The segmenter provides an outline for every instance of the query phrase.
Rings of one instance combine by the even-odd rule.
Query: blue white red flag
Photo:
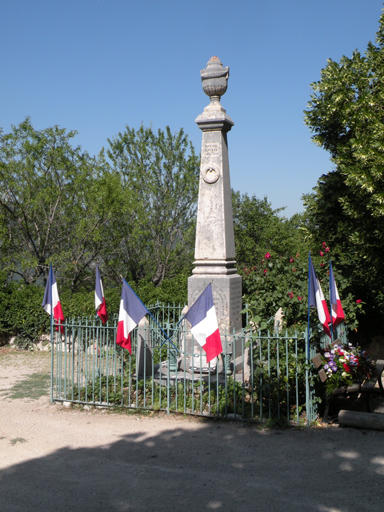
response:
[[[345,317],[341,302],[336,284],[334,278],[331,261],[330,264],[330,300],[332,320],[332,325],[335,326],[345,320]]]
[[[329,323],[331,322],[330,317],[327,306],[321,287],[320,283],[316,275],[310,256],[309,257],[309,306],[318,308],[317,310],[319,321],[322,325],[325,333],[331,338]]]
[[[116,343],[126,349],[131,353],[131,340],[130,333],[138,324],[145,315],[149,312],[125,280],[123,280],[121,299],[120,306],[118,324],[117,330]]]
[[[104,324],[108,319],[108,315],[105,300],[102,283],[101,279],[98,264],[96,269],[96,273],[95,296],[95,306],[97,314],[100,318]]]
[[[43,299],[42,306],[45,311],[50,315],[52,314],[56,324],[56,330],[60,330],[60,332],[64,332],[64,327],[60,324],[63,324],[65,320],[63,313],[61,304],[59,298],[57,283],[55,279],[54,273],[51,265]]]
[[[209,284],[187,312],[184,318],[190,322],[191,326],[191,331],[196,340],[206,353],[207,362],[209,362],[216,357],[223,351],[218,325],[213,299],[211,284]]]

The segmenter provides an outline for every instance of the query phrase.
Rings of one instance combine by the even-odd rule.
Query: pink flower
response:
[[[320,265],[321,267],[325,265],[324,264],[323,261]]]
[[[325,250],[326,253],[328,253],[330,249],[328,248],[330,247],[326,247]]]
[[[290,263],[293,263],[294,261],[294,259],[292,257],[290,260]]]
[[[303,298],[303,296],[299,296],[298,299],[300,302]]]
[[[324,253],[321,251],[319,251],[320,256],[324,256]]]
[[[289,296],[292,300],[293,296],[293,292],[290,292],[286,295]]]
[[[267,272],[267,269],[264,269],[264,274],[268,273]]]
[[[265,255],[265,259],[269,259],[271,256],[269,252],[268,251]]]
[[[359,299],[355,301],[357,302],[355,303],[360,304],[361,302],[361,300]]]
[[[325,246],[326,248],[326,243],[324,242],[322,242],[323,249]]]

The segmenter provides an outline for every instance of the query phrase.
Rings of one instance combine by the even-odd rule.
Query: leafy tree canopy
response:
[[[141,126],[137,131],[127,126],[125,131],[109,141],[108,155],[113,170],[121,176],[123,190],[131,204],[129,215],[120,219],[119,229],[123,228],[130,235],[123,242],[116,256],[116,262],[122,262],[127,269],[130,277],[136,282],[142,279],[147,279],[157,286],[167,277],[171,277],[190,267],[193,259],[193,254],[198,187],[199,161],[190,142],[182,129],[173,135],[168,126],[154,134],[152,129]]]
[[[236,257],[239,269],[243,269],[253,267],[264,268],[264,255],[268,252],[272,252],[278,256],[290,257],[300,251],[305,250],[303,246],[303,234],[306,223],[304,214],[296,214],[290,220],[281,216],[282,208],[274,210],[266,198],[258,199],[255,195],[251,196],[232,191],[232,197],[236,251]]]
[[[56,127],[36,131],[28,118],[8,134],[0,133],[0,231],[1,265],[9,277],[15,277],[28,284],[46,281],[50,261],[62,285],[72,290],[91,289],[94,285],[94,266],[99,261],[105,282],[120,284],[122,276],[136,283],[143,279],[158,287],[165,278],[175,276],[189,268],[193,260],[194,228],[197,199],[199,162],[183,130],[173,135],[169,128],[156,134],[150,129],[142,127],[136,131],[127,127],[126,131],[109,141],[108,160],[103,149],[97,158],[92,158],[80,148],[71,144],[76,132]]]
[[[380,19],[380,25],[375,44],[369,43],[366,53],[362,55],[356,50],[351,58],[343,56],[339,64],[329,59],[326,68],[321,71],[321,81],[311,84],[314,91],[305,114],[305,121],[314,133],[313,140],[329,152],[336,167],[337,172],[341,174],[343,183],[354,192],[352,196],[343,194],[338,201],[345,213],[352,219],[360,218],[362,201],[368,218],[384,217],[384,80],[384,13]],[[363,242],[365,229],[355,233],[355,242]]]
[[[313,140],[330,153],[336,170],[322,176],[312,194],[304,197],[309,221],[309,229],[315,239],[324,240],[332,247],[344,274],[350,276],[351,285],[356,293],[361,294],[376,316],[384,313],[384,298],[383,294],[384,276],[381,262],[384,245],[384,12],[380,19],[375,45],[369,42],[365,54],[355,50],[351,57],[343,56],[338,64],[330,59],[321,73],[321,80],[312,84],[313,93],[305,114],[305,121],[314,133]]]
[[[99,161],[92,158],[78,147],[72,147],[71,140],[77,133],[56,127],[40,130],[34,129],[29,117],[17,127],[13,126],[10,134],[0,133],[0,208],[1,264],[10,276],[17,276],[28,284],[47,278],[49,261],[53,263],[63,277],[64,282],[73,290],[78,288],[88,277],[89,264],[100,256],[102,242],[101,229],[116,216],[116,195],[118,176],[104,173]]]

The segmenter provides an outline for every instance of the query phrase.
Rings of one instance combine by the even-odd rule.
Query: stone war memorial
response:
[[[197,118],[196,122],[202,131],[202,145],[196,232],[194,269],[188,280],[188,302],[189,308],[209,283],[212,283],[212,289],[220,333],[225,334],[234,334],[241,331],[242,325],[241,315],[242,305],[242,278],[237,273],[235,255],[235,248],[227,136],[234,123],[220,103],[220,98],[226,91],[228,86],[229,68],[223,66],[219,58],[214,56],[209,61],[206,68],[201,71],[201,77],[203,89],[210,99],[210,103]]]
[[[52,348],[51,401],[108,407],[171,411],[195,415],[222,417],[260,422],[276,420],[279,425],[309,425],[319,417],[317,389],[312,384],[313,372],[306,367],[309,360],[314,361],[317,349],[305,332],[280,333],[281,309],[276,316],[274,332],[264,332],[248,327],[242,328],[242,278],[237,274],[227,136],[234,124],[221,103],[221,97],[227,92],[229,71],[217,57],[212,57],[201,72],[203,90],[209,98],[209,103],[195,120],[202,133],[202,141],[194,259],[192,273],[188,280],[188,306],[156,304],[147,309],[133,291],[127,301],[122,293],[120,313],[101,325],[98,316],[66,319],[62,329],[55,330],[51,315],[51,344]],[[218,326],[214,317],[211,296],[198,310],[200,321],[193,326],[188,313],[201,294],[210,284]],[[368,397],[364,404],[371,413],[381,407],[382,395],[359,387],[359,396],[364,392]],[[209,324],[214,324],[216,350],[207,356],[198,336],[203,332],[205,339],[213,335],[206,330]],[[118,330],[130,322],[131,350],[124,350],[117,342]],[[343,418],[342,421],[363,421],[358,418]],[[202,324],[201,331],[191,329]],[[376,374],[374,386],[379,382]]]
[[[235,124],[220,103],[228,88],[229,68],[224,66],[218,57],[212,57],[200,73],[203,90],[210,100],[195,121],[202,132],[201,157],[196,225],[195,249],[192,272],[188,279],[188,306],[156,304],[141,317],[132,332],[132,353],[115,346],[119,319],[115,317],[104,327],[95,319],[78,324],[77,320],[66,321],[64,334],[54,331],[51,397],[56,401],[140,409],[172,411],[195,415],[224,417],[244,420],[259,421],[275,418],[302,424],[304,417],[300,416],[305,407],[305,420],[309,426],[316,416],[309,378],[296,363],[298,356],[303,358],[307,350],[306,341],[299,333],[283,338],[277,332],[264,334],[242,327],[242,277],[237,273],[227,135]],[[216,357],[209,357],[193,335],[192,324],[185,316],[208,285],[211,286],[222,350]],[[62,386],[64,373],[66,385]]]

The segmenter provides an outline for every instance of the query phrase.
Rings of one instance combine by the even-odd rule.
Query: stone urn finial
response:
[[[223,67],[222,63],[218,57],[214,56],[208,61],[206,68],[200,71],[203,89],[205,93],[211,98],[211,105],[220,103],[220,97],[226,92],[229,74],[229,67]]]

